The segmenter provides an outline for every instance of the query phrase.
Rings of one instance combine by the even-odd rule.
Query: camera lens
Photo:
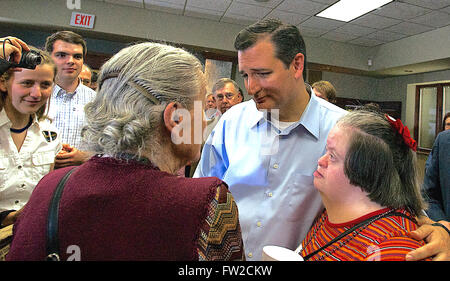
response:
[[[29,51],[29,52],[26,51],[22,53],[22,56],[20,61],[17,67],[21,67],[29,69],[35,69],[36,65],[38,65],[40,64],[42,59],[39,53],[37,53],[33,51]]]
[[[30,65],[39,65],[41,62],[41,56],[32,52],[24,52],[23,55],[23,59],[25,64]]]

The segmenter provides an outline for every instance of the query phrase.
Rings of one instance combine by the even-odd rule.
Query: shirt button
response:
[[[253,255],[251,251],[249,254],[248,252],[248,257],[251,258],[253,257]]]
[[[19,204],[19,200],[17,200],[16,199],[15,204]]]
[[[278,169],[279,167],[279,165],[278,164],[274,164],[273,167],[274,169]]]
[[[22,166],[20,165],[19,164],[18,169],[22,169]]]

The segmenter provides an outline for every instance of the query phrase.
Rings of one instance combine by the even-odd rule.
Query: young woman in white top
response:
[[[50,121],[46,116],[49,105],[49,98],[52,92],[56,71],[56,67],[50,56],[46,52],[33,48],[32,49],[40,54],[42,58],[41,63],[34,69],[9,70],[0,77],[0,219],[1,227],[14,223],[22,208],[28,200],[34,188],[41,178],[53,169],[55,156],[61,149],[62,145],[55,127],[51,125]]]

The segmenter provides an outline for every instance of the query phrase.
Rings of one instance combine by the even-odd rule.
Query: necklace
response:
[[[28,123],[25,127],[24,127],[20,129],[9,128],[11,129],[9,130],[13,133],[21,133],[28,129],[32,124],[33,122],[31,115]]]

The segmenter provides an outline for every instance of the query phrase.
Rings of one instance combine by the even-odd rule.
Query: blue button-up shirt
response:
[[[317,167],[317,161],[325,152],[327,135],[336,122],[346,111],[319,98],[312,94],[309,102],[300,120],[281,130],[267,119],[268,114],[258,110],[253,100],[248,101],[234,106],[224,114],[205,143],[199,164],[193,177],[215,176],[225,181],[229,186],[231,192],[237,202],[247,260],[261,260],[263,247],[267,245],[276,245],[294,249],[299,245],[306,235],[316,217],[323,207],[319,193],[313,186],[313,174]]]

